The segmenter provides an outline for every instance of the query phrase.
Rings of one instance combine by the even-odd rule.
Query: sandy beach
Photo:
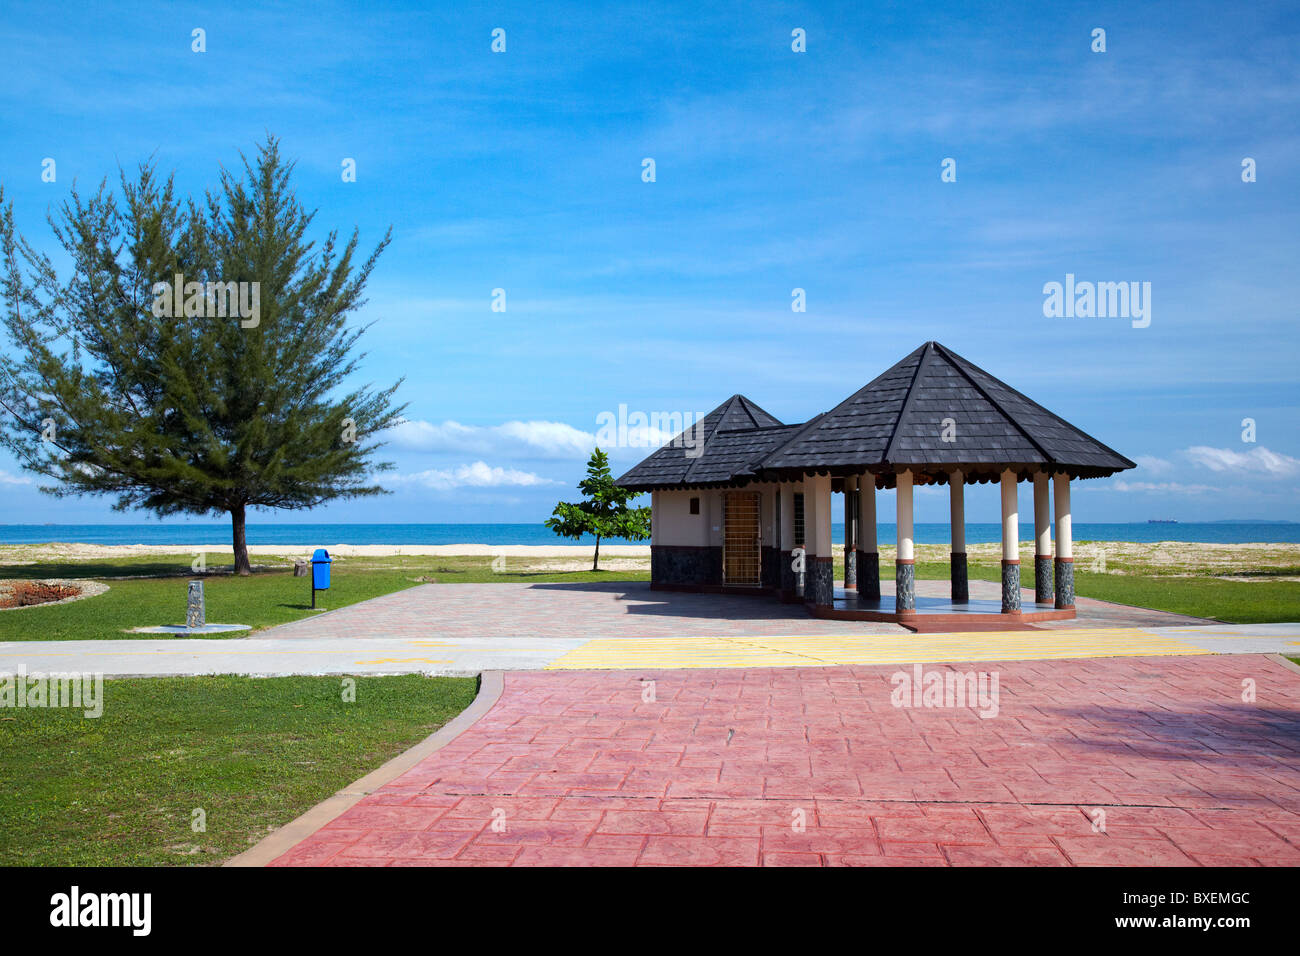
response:
[[[340,543],[317,542],[312,544],[249,545],[248,552],[254,556],[291,558],[310,555],[317,547],[325,547],[332,557],[461,556],[548,558],[591,558],[594,548],[586,545],[496,546],[470,543],[446,545],[351,545]],[[0,545],[0,564],[25,563],[38,560],[84,560],[208,552],[230,553],[231,542],[200,542],[192,544],[117,545],[53,542],[44,544]],[[602,545],[600,551],[602,557],[650,558],[650,545]]]
[[[1155,542],[1076,542],[1074,559],[1094,573],[1137,573],[1178,576],[1227,575],[1239,580],[1300,580],[1300,544]],[[248,546],[253,558],[288,561],[310,555],[316,547],[325,547],[333,558],[378,559],[412,557],[507,557],[515,567],[583,570],[591,560],[593,549],[591,545],[491,545],[472,543],[442,545],[315,543]],[[53,542],[40,544],[0,545],[0,565],[66,561],[88,561],[160,555],[210,554],[217,563],[232,550],[229,543],[101,545],[97,544]],[[602,567],[612,570],[649,570],[650,545],[600,545]],[[917,544],[916,559],[927,562],[947,562],[949,548],[945,544]],[[967,546],[972,560],[997,561],[1001,547],[994,542]],[[1033,560],[1033,541],[1021,541],[1022,560]],[[891,564],[894,556],[892,547],[881,545],[881,564]],[[842,561],[843,545],[835,546],[835,557]]]

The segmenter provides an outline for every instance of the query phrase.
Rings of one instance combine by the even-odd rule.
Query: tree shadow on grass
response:
[[[46,562],[18,565],[0,565],[0,580],[65,578],[70,579],[193,578],[220,578],[233,576],[233,566],[208,565],[204,573],[195,572],[188,563],[153,562],[136,564],[105,563],[68,561],[64,562]],[[261,566],[253,569],[253,576],[285,573],[286,568]]]

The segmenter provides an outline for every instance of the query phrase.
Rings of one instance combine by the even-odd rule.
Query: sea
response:
[[[576,541],[559,537],[540,523],[522,524],[492,523],[481,524],[459,523],[436,524],[248,523],[246,531],[249,545],[433,545],[478,544],[491,546],[593,544],[591,537]],[[56,542],[113,545],[159,545],[228,544],[232,535],[229,523],[186,522],[158,522],[137,524],[84,524],[0,525],[0,544],[28,544]],[[1167,541],[1210,543],[1300,543],[1300,522],[1231,522],[1194,523],[1074,523],[1074,541],[1120,541],[1144,543]],[[923,545],[950,541],[948,523],[917,523],[914,528],[915,540]],[[968,544],[1000,542],[1000,523],[971,523],[965,527]],[[895,540],[895,525],[880,523],[878,531],[881,543]],[[835,523],[831,529],[835,544],[844,542],[844,525]],[[1032,522],[1021,523],[1021,540],[1033,540]],[[607,537],[601,544],[646,544]]]

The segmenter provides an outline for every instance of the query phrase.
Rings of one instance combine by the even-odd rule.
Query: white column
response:
[[[816,524],[817,504],[814,484],[810,477],[805,477],[800,484],[798,490],[803,496],[804,506],[803,510],[804,520],[803,524],[804,528],[803,545],[806,557],[810,562],[816,553]]]
[[[1001,477],[1002,543],[1002,613],[1019,613],[1021,608],[1019,554],[1017,474],[1008,469]]]
[[[1049,477],[1045,472],[1037,472],[1033,479],[1034,499],[1035,553],[1036,557],[1052,557],[1052,546],[1050,520]]]
[[[898,474],[896,491],[897,559],[901,561],[914,561],[913,500],[913,476],[909,470]]]
[[[1003,473],[1001,477],[1002,543],[1002,561],[1019,561],[1017,481],[1015,473],[1009,470]]]
[[[809,497],[815,501],[814,508],[815,519],[810,534],[811,542],[810,553],[814,553],[819,557],[832,558],[833,553],[831,529],[832,519],[832,497],[830,476],[813,476],[808,483]]]
[[[956,470],[949,474],[950,498],[951,553],[950,558],[950,599],[955,604],[967,604],[969,600],[968,572],[966,552],[964,497],[964,475],[962,471]]]
[[[878,602],[880,598],[880,578],[878,544],[876,492],[876,477],[868,472],[858,477],[858,521],[856,542],[859,558],[856,568],[856,580],[859,602]]]
[[[1035,472],[1033,479],[1033,493],[1035,536],[1035,553],[1034,562],[1035,584],[1035,604],[1049,604],[1053,600],[1054,586],[1054,568],[1052,560],[1052,544],[1050,518],[1051,496],[1049,485],[1049,476],[1045,471]]]
[[[855,505],[856,485],[856,477],[846,475],[843,479],[844,499],[844,588],[856,590],[856,537],[859,524]]]
[[[844,510],[845,524],[845,550],[846,556],[850,549],[856,550],[856,513],[852,505],[857,485],[857,479],[847,475],[844,479],[844,496],[845,506]]]
[[[832,518],[832,485],[830,476],[812,476],[807,483],[808,500],[815,502],[813,519],[809,534],[810,540],[804,601],[822,606],[832,606],[834,599],[834,578],[831,528]]]
[[[660,492],[656,491],[651,491],[651,545],[652,547],[660,542],[661,533],[659,529],[659,504]]]
[[[895,573],[895,613],[901,616],[911,616],[915,614],[915,586],[913,508],[913,475],[909,470],[896,475],[896,492],[897,553]]]
[[[1053,485],[1055,504],[1056,538],[1057,549],[1055,565],[1055,605],[1058,610],[1073,610],[1075,606],[1075,589],[1072,547],[1072,523],[1069,478],[1067,474],[1061,473],[1054,476]]]
[[[858,482],[859,492],[859,526],[857,538],[858,550],[870,553],[878,552],[876,492],[874,475],[868,474],[863,475]]]
[[[951,551],[955,554],[964,554],[966,550],[966,542],[964,522],[964,474],[959,470],[951,473],[950,478],[950,513],[951,535]]]
[[[1062,473],[1055,476],[1053,480],[1055,504],[1056,544],[1056,558],[1061,559],[1072,559],[1072,539],[1070,487],[1068,475]]]

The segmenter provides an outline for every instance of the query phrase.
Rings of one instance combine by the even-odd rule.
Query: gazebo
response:
[[[785,425],[744,396],[737,394],[618,479],[622,487],[652,493],[652,588],[779,595],[786,601],[803,602],[817,616],[910,624],[921,614],[938,616],[928,623],[968,623],[980,613],[1002,614],[1020,622],[1074,617],[1070,481],[1111,475],[1135,464],[936,341],[927,342],[832,409],[800,425]],[[970,601],[967,575],[964,488],[969,483],[999,482],[1001,490],[1002,564],[1001,603]],[[948,485],[951,521],[950,600],[917,602],[914,564],[913,490],[917,485]],[[875,490],[896,488],[897,552],[892,602],[881,591]],[[1020,586],[1018,487],[1020,480],[1033,484],[1036,589],[1033,607],[1022,607]],[[846,577],[838,595],[834,578],[831,536],[832,492],[844,492]],[[1051,531],[1055,511],[1055,554]]]

